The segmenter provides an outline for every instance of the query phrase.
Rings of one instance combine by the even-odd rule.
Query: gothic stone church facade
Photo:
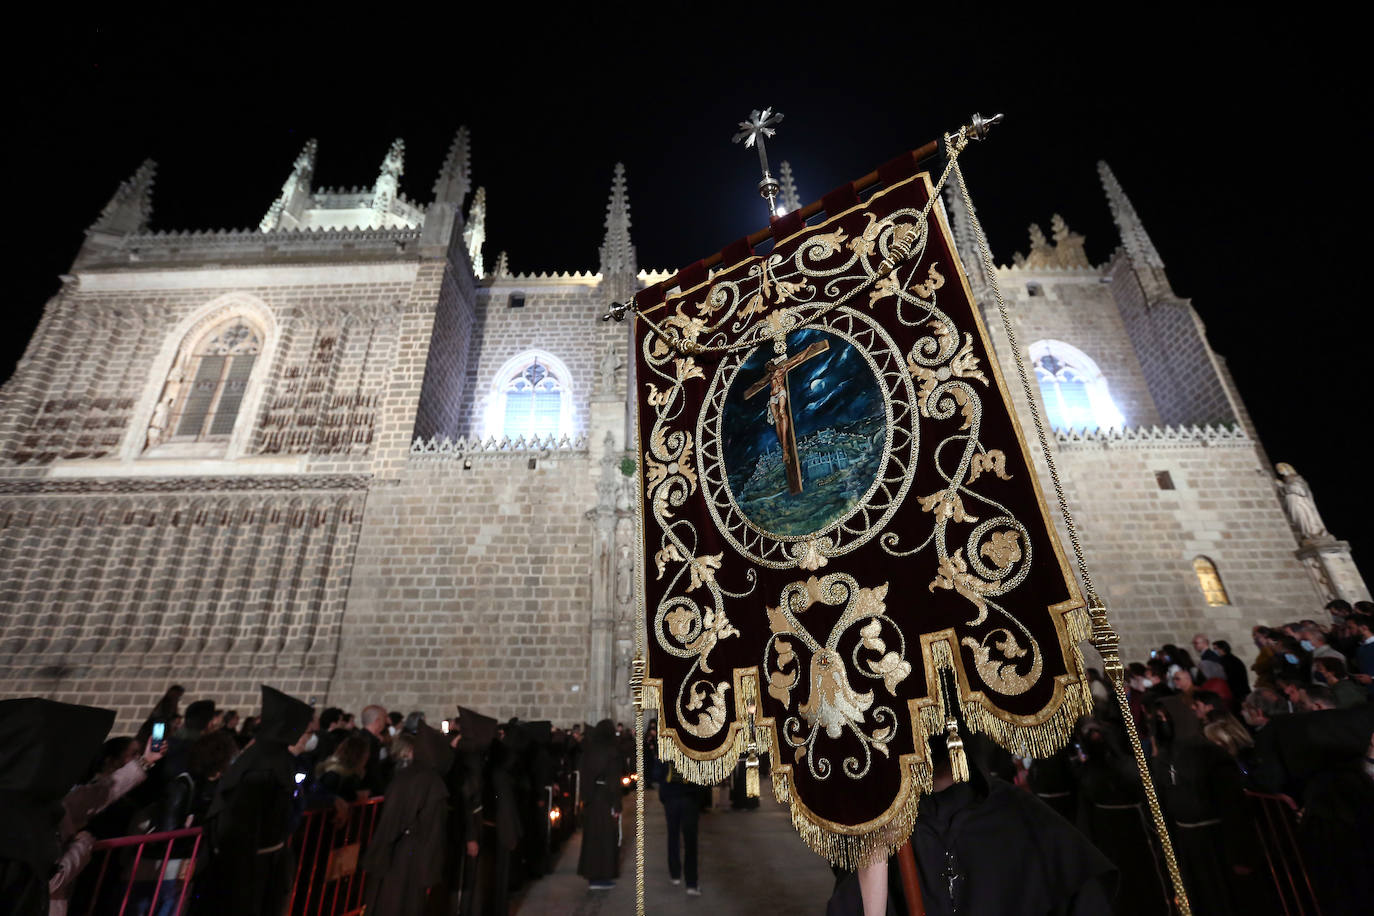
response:
[[[626,326],[599,322],[607,303],[664,277],[637,269],[623,170],[614,173],[597,272],[521,275],[484,256],[485,192],[471,189],[466,133],[459,131],[426,204],[399,193],[404,144],[394,143],[372,188],[316,189],[314,143],[309,143],[256,231],[151,231],[152,163],[121,186],[93,226],[13,376],[0,390],[0,695],[35,694],[117,708],[128,727],[173,683],[248,711],[260,682],[355,710],[367,701],[444,715],[459,701],[494,714],[569,721],[629,715],[635,579]],[[1089,265],[1079,238],[1056,219],[1052,241],[1033,228],[1031,254],[998,272],[1056,434],[1054,446],[1099,585],[1115,610],[1129,657],[1201,629],[1245,647],[1251,624],[1315,615],[1328,597],[1368,597],[1342,542],[1292,527],[1240,398],[1191,305],[1171,292],[1156,252],[1115,178],[1103,167],[1104,184],[1124,242],[1106,265]],[[950,208],[975,292],[990,302],[967,227]],[[996,342],[1005,375],[1016,378],[1004,338]]]

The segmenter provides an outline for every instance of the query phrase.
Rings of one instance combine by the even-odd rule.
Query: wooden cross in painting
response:
[[[773,426],[781,447],[782,457],[790,492],[795,495],[803,491],[802,470],[797,450],[795,431],[790,405],[788,378],[790,370],[828,350],[828,341],[822,340],[811,344],[803,351],[790,357],[782,356],[769,361],[765,367],[765,374],[745,391],[744,399],[749,400],[766,388],[769,392],[767,417],[769,422]]]

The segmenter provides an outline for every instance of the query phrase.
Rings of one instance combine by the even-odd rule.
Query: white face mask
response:
[[[388,726],[387,730],[389,735],[394,738],[398,733],[398,727],[394,726]]]

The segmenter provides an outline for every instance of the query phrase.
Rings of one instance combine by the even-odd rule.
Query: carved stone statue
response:
[[[1308,541],[1332,537],[1322,521],[1311,492],[1303,478],[1288,463],[1280,463],[1275,467],[1280,477],[1277,485],[1282,503],[1290,522],[1303,541]]]
[[[599,388],[602,393],[611,394],[615,392],[617,371],[622,367],[616,355],[614,346],[608,343],[599,362]]]
[[[166,435],[166,427],[173,402],[172,398],[164,398],[155,406],[148,428],[146,448],[151,449],[160,443]]]
[[[169,371],[168,376],[159,400],[153,411],[148,427],[146,448],[153,448],[164,440],[168,435],[167,425],[171,410],[175,405],[179,394],[183,376],[183,369],[179,358]]]

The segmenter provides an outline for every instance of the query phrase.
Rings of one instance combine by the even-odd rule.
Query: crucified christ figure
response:
[[[767,418],[778,438],[782,453],[782,457],[790,492],[796,494],[803,492],[802,470],[797,450],[794,424],[790,404],[788,377],[790,370],[828,350],[828,341],[822,340],[810,345],[802,352],[790,357],[780,356],[768,362],[763,376],[746,390],[744,397],[747,401],[765,389],[769,390]]]

